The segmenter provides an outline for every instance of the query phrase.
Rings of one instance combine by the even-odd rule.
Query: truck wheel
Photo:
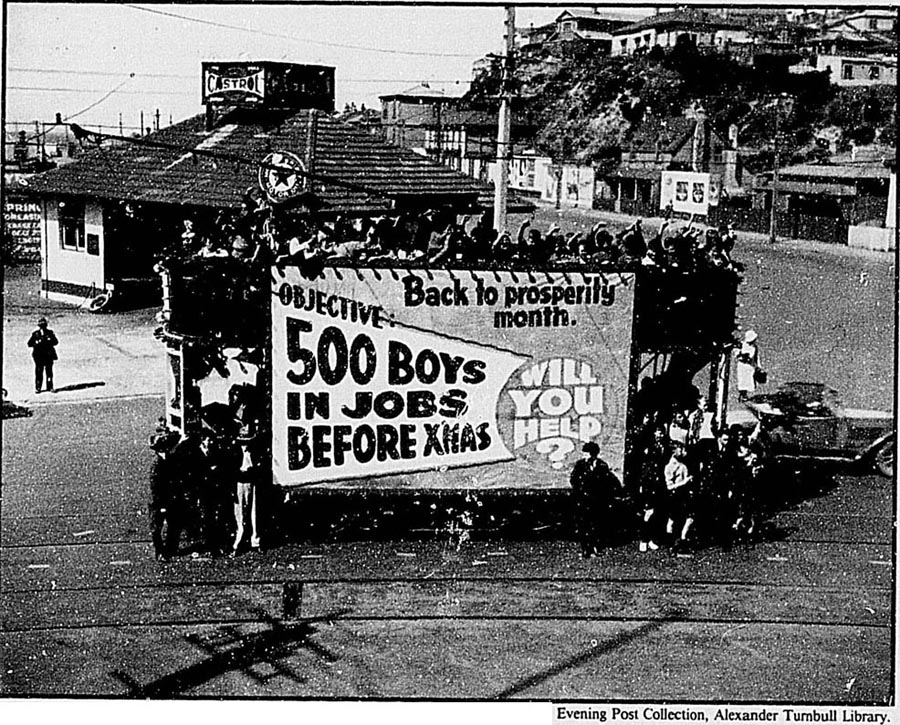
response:
[[[891,438],[879,449],[875,456],[874,462],[876,468],[881,475],[892,478],[895,474],[896,442],[895,438]]]

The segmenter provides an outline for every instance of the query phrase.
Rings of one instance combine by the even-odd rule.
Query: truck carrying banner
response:
[[[328,268],[315,280],[304,279],[295,267],[273,272],[272,319],[272,457],[274,482],[284,486],[419,488],[567,488],[568,472],[587,440],[598,442],[602,456],[620,477],[622,473],[633,313],[634,274],[564,273]]]

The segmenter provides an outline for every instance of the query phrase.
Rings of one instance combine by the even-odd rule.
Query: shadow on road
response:
[[[16,418],[31,417],[33,414],[31,409],[11,402],[3,399],[2,406],[2,419],[11,419]]]
[[[343,610],[316,618],[287,622],[276,620],[264,613],[260,613],[261,619],[269,624],[270,629],[250,634],[241,633],[235,625],[219,627],[208,635],[190,634],[184,639],[207,652],[210,656],[198,662],[142,685],[125,672],[113,671],[111,675],[129,688],[126,696],[143,699],[165,699],[179,697],[228,672],[239,671],[262,685],[279,675],[299,684],[306,683],[306,678],[281,661],[294,655],[301,649],[310,650],[321,662],[334,663],[338,657],[321,645],[313,641],[312,637],[316,632],[315,623],[333,621],[347,612]]]
[[[611,653],[620,648],[655,631],[659,630],[668,622],[677,620],[685,614],[675,609],[669,611],[659,620],[645,623],[632,630],[620,634],[605,642],[600,643],[564,661],[515,683],[508,688],[495,695],[492,699],[506,699],[521,693],[554,677],[568,670],[576,668],[590,661]]]
[[[90,381],[92,382],[75,383],[55,388],[55,393],[76,391],[86,389],[105,386],[107,384],[103,381]]]

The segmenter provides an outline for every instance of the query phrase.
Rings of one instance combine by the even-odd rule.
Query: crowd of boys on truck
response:
[[[248,190],[239,212],[185,219],[183,235],[157,261],[167,287],[200,286],[204,292],[193,305],[171,305],[163,319],[205,349],[206,368],[223,365],[222,346],[235,343],[261,362],[266,341],[265,309],[269,302],[270,279],[290,264],[312,280],[326,267],[435,268],[537,270],[644,270],[642,274],[684,279],[688,289],[706,274],[725,275],[737,286],[742,267],[730,257],[736,237],[729,227],[705,229],[668,219],[648,238],[639,220],[614,232],[602,221],[586,232],[564,233],[556,224],[542,233],[526,218],[515,236],[493,229],[486,213],[474,221],[449,209],[352,219],[269,205],[257,191]],[[585,442],[586,461],[577,463],[571,477],[577,534],[585,556],[593,556],[621,528],[637,534],[641,551],[753,534],[758,514],[754,493],[766,467],[766,432],[759,427],[749,439],[743,432],[722,427],[711,440],[699,437],[699,423],[709,406],[688,377],[645,378],[633,401],[632,429],[627,454],[639,460],[638,485],[621,483],[598,458],[596,443]],[[257,501],[265,483],[264,386],[235,385],[227,406],[218,405],[214,421],[203,412],[195,429],[173,430],[164,419],[150,443],[156,455],[151,504],[154,547],[160,559],[176,554],[184,536],[196,552],[237,554],[246,544],[258,548],[270,513],[263,504],[257,521]]]

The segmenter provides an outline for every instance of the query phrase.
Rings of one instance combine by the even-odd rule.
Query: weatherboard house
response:
[[[394,147],[334,118],[334,68],[262,61],[203,64],[203,100],[206,112],[139,139],[109,139],[98,134],[81,133],[82,142],[89,150],[74,163],[32,177],[18,192],[26,192],[41,205],[41,292],[46,298],[77,304],[131,296],[140,290],[158,290],[159,277],[153,268],[163,249],[181,236],[185,219],[210,222],[223,210],[239,210],[249,190],[259,186],[260,162],[274,152],[288,152],[303,164],[305,192],[315,197],[317,209],[324,218],[364,216],[447,207],[461,211],[473,209],[490,199],[490,188],[403,148]]]

